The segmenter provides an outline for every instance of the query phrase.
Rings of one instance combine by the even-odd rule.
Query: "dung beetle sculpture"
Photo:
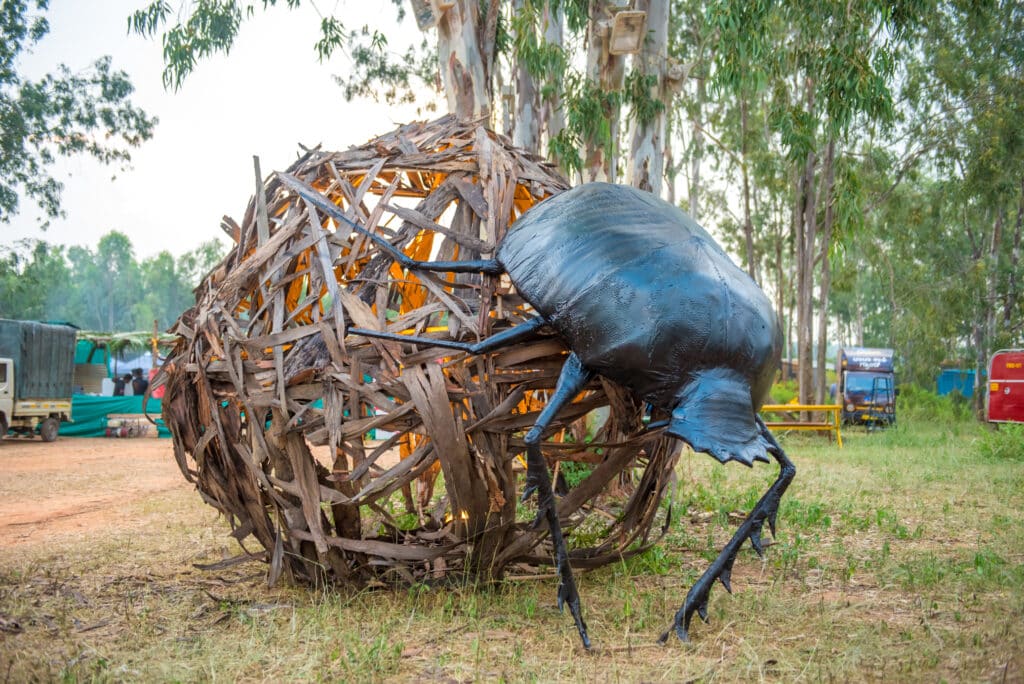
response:
[[[544,326],[554,329],[570,350],[552,396],[526,436],[527,476],[523,499],[537,493],[539,519],[546,518],[554,544],[559,577],[558,606],[568,605],[585,647],[590,644],[554,501],[549,473],[540,448],[541,438],[560,409],[572,401],[597,374],[620,384],[672,417],[652,424],[723,463],[734,460],[749,466],[771,454],[780,465],[780,475],[691,590],[674,618],[673,629],[685,642],[694,612],[706,621],[710,589],[717,578],[730,593],[731,568],[745,540],[762,556],[761,532],[766,520],[773,535],[780,500],[796,470],[757,414],[768,393],[779,356],[782,336],[770,301],[749,276],[736,266],[707,232],[681,210],[642,190],[604,183],[585,184],[543,201],[515,221],[490,261],[416,262],[383,238],[354,223],[320,194],[291,176],[281,176],[285,183],[330,217],[366,235],[407,270],[505,274],[538,314],[535,318],[474,344],[350,328],[350,334],[448,348],[479,355],[535,336]],[[664,643],[671,629],[659,638]]]

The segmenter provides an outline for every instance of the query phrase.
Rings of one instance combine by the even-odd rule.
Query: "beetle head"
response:
[[[726,368],[712,368],[695,372],[679,392],[667,432],[683,440],[696,451],[708,453],[723,463],[733,459],[751,467],[754,460],[769,461],[767,454],[769,444],[762,435],[755,419],[755,412],[752,404],[750,384],[746,378],[734,370]]]

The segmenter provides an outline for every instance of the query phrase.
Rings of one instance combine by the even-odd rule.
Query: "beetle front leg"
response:
[[[568,605],[585,648],[591,648],[586,625],[582,617],[579,595],[569,561],[567,546],[562,532],[549,473],[540,448],[541,438],[560,409],[577,396],[594,376],[593,372],[583,366],[576,354],[570,354],[563,367],[554,392],[526,437],[527,467],[526,486],[522,497],[524,501],[533,493],[537,494],[538,520],[547,520],[554,547],[556,564],[559,577],[557,603],[559,610]]]

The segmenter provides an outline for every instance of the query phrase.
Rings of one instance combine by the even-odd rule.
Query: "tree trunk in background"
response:
[[[667,201],[674,206],[678,206],[676,192],[676,180],[679,174],[679,167],[675,160],[673,146],[673,120],[671,116],[666,117],[666,131],[663,155],[664,163],[665,191],[664,196]],[[667,106],[671,107],[673,98],[670,93]]]
[[[780,314],[784,327],[785,350],[783,355],[789,362],[787,369],[787,379],[796,379],[799,383],[798,375],[794,378],[792,371],[794,367],[792,362],[799,359],[799,355],[794,352],[794,331],[797,314],[796,283],[797,257],[796,249],[797,237],[800,221],[802,201],[799,190],[801,174],[794,166],[790,171],[790,184],[794,189],[790,211],[789,231],[786,242],[790,272],[789,277],[784,281],[780,277],[780,282],[786,282],[782,292],[782,309]]]
[[[759,281],[756,265],[752,219],[748,162],[748,105],[745,94],[741,94],[740,108],[741,118],[741,143],[740,147],[743,205],[743,227],[746,251],[747,272],[755,282]]]
[[[783,251],[783,242],[780,234],[775,243],[774,257],[775,293],[775,305],[776,315],[780,326],[785,332],[785,322],[787,319],[785,309],[785,293],[789,291],[784,282],[785,277],[782,263]],[[787,359],[789,355],[788,346],[785,346],[782,353],[783,360]],[[788,343],[788,336],[784,336],[784,344]],[[787,379],[784,371],[782,380]]]
[[[486,86],[489,93],[492,92],[493,67],[496,47],[496,36],[501,0],[486,0],[487,4],[486,13],[482,25],[477,18],[478,36]],[[478,9],[483,9],[484,2],[480,1]]]
[[[972,339],[975,349],[976,356],[975,363],[975,379],[972,400],[974,413],[979,421],[984,421],[984,396],[988,394],[986,390],[987,384],[983,374],[987,372],[987,358],[982,319],[980,315],[976,315],[972,324]]]
[[[797,252],[797,338],[799,373],[799,391],[800,403],[809,404],[813,402],[813,358],[812,349],[813,327],[813,267],[815,255],[816,231],[815,153],[810,151],[807,155],[804,171],[800,178],[801,210],[797,218],[796,248]]]
[[[512,139],[516,146],[539,154],[540,142],[539,98],[535,81],[522,60],[519,60],[515,68],[516,76],[516,109],[514,118]],[[522,11],[524,0],[515,0],[514,11]]]
[[[105,278],[107,285],[106,299],[107,317],[107,329],[112,331],[116,329],[114,324],[115,318],[114,291],[114,278],[112,272],[108,271]]]
[[[1013,315],[1018,306],[1019,292],[1019,275],[1018,271],[1020,267],[1022,239],[1022,228],[1024,228],[1024,179],[1021,180],[1020,189],[1014,232],[1011,244],[1009,276],[1006,297],[1004,301],[1003,320],[1003,327],[1009,330],[1013,325]]]
[[[479,2],[475,0],[455,0],[454,4],[444,14],[438,24],[438,54],[440,77],[448,102],[449,111],[462,119],[469,120],[491,117],[491,95],[488,78],[489,66],[485,61],[478,31],[480,23]]]
[[[859,296],[856,302],[856,325],[854,333],[854,346],[863,346],[864,342],[864,314],[862,304]]]
[[[815,172],[817,164],[816,152],[812,148],[807,152],[804,168],[799,181],[800,210],[796,221],[797,315],[797,338],[799,373],[799,403],[808,404],[813,402],[814,375],[812,350],[814,309],[813,304],[814,269],[817,235],[817,214]],[[806,102],[806,111],[812,113],[815,109],[813,81],[808,77],[805,82]]]
[[[986,293],[982,302],[983,312],[977,317],[979,321],[975,334],[977,349],[976,390],[974,397],[974,408],[979,420],[984,420],[984,398],[987,394],[984,390],[984,383],[979,383],[977,379],[981,377],[983,371],[987,370],[987,364],[995,337],[998,282],[999,273],[998,264],[999,249],[1001,245],[1005,214],[1003,208],[996,208],[992,231],[986,253],[982,256],[985,265],[986,283]]]
[[[703,120],[704,104],[706,100],[706,87],[704,78],[695,78],[696,99],[695,106],[696,111],[692,129],[690,164],[689,212],[693,219],[700,224],[701,218],[700,192],[701,186],[701,167],[704,148]]]
[[[820,309],[818,321],[817,350],[817,366],[815,370],[815,403],[823,403],[826,395],[826,364],[828,333],[828,306],[831,277],[829,252],[834,219],[834,202],[835,198],[834,183],[835,140],[830,138],[826,151],[824,166],[825,205],[824,222],[821,233],[821,246],[819,255],[821,272],[819,287],[819,303]]]
[[[562,131],[565,125],[564,115],[561,108],[562,104],[556,88],[550,88],[548,93],[541,92],[540,97],[540,131],[544,144]],[[546,43],[557,46],[564,49],[564,11],[560,3],[556,11],[551,5],[551,0],[545,3],[543,19],[544,23],[544,39]],[[547,156],[545,149],[541,156]]]
[[[648,191],[657,196],[662,194],[664,170],[664,151],[667,111],[669,96],[666,86],[665,69],[668,46],[669,0],[635,0],[634,9],[647,11],[646,37],[634,63],[644,76],[653,80],[649,96],[665,106],[648,121],[637,121],[633,131],[630,156],[627,169],[627,178],[630,185]]]
[[[587,78],[603,92],[621,91],[624,79],[624,59],[622,55],[613,55],[608,52],[610,33],[608,8],[612,6],[611,0],[592,0],[589,8]],[[613,105],[606,105],[603,113],[607,124],[608,140],[596,139],[585,141],[583,178],[587,182],[597,181],[616,182],[617,155],[616,148],[619,139],[620,121],[619,108]]]

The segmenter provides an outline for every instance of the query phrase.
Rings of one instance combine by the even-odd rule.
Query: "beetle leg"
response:
[[[537,337],[537,332],[547,324],[545,319],[538,316],[504,330],[476,343],[472,343],[415,336],[358,328],[347,328],[348,334],[407,343],[453,349],[473,354],[481,354],[490,352],[509,345]]]
[[[527,455],[527,469],[526,486],[523,496],[524,500],[533,493],[537,493],[538,519],[542,517],[547,520],[555,551],[559,582],[557,603],[560,611],[567,603],[585,648],[591,648],[586,625],[581,614],[580,601],[574,577],[569,563],[567,547],[560,525],[549,473],[540,448],[541,438],[561,408],[573,400],[594,376],[593,372],[582,364],[576,354],[570,354],[563,367],[553,394],[525,438]]]
[[[748,538],[759,555],[763,555],[760,538],[766,520],[773,535],[775,531],[775,523],[779,505],[782,496],[795,475],[795,467],[759,417],[756,417],[758,428],[770,445],[768,450],[780,465],[780,473],[776,481],[761,498],[716,559],[701,576],[687,594],[686,599],[674,618],[673,628],[678,638],[683,641],[688,641],[688,630],[692,617],[695,612],[707,623],[708,601],[712,585],[717,578],[731,594],[731,572],[737,553]],[[659,642],[664,643],[672,629],[660,636]]]

